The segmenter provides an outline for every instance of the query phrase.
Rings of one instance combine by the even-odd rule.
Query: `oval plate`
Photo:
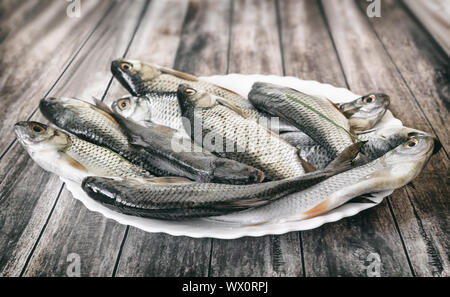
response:
[[[375,194],[369,199],[374,203],[347,203],[323,215],[307,220],[283,222],[254,226],[239,226],[205,219],[195,219],[180,221],[168,221],[136,217],[115,212],[88,197],[77,183],[61,178],[65,182],[68,189],[76,199],[80,200],[89,210],[101,213],[104,216],[125,225],[129,225],[143,230],[147,232],[161,232],[176,236],[187,236],[197,238],[205,237],[223,239],[233,239],[245,236],[262,236],[272,234],[281,234],[293,231],[299,231],[313,229],[321,226],[326,223],[334,222],[346,217],[352,216],[364,210],[375,206],[382,202],[383,198],[391,194],[393,190]],[[336,103],[351,101],[361,96],[353,93],[347,89],[334,87],[334,86],[313,81],[301,80],[294,77],[285,77],[265,75],[252,75],[230,74],[231,75],[202,77],[201,79],[211,82],[234,91],[246,97],[250,90],[253,83],[257,81],[268,82],[293,88],[308,94],[325,97]],[[381,128],[395,126],[402,126],[402,122],[392,116],[391,112],[387,111],[383,118],[374,128]]]

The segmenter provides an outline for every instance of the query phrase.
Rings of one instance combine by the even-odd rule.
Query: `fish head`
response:
[[[142,61],[123,59],[117,59],[111,62],[111,71],[116,79],[134,96],[142,95],[144,92],[144,85],[146,81],[150,81],[158,77],[161,73],[158,66],[153,64],[141,62]]]
[[[62,131],[53,128],[41,123],[32,121],[23,121],[15,124],[14,131],[18,140],[25,149],[32,155],[38,152],[45,151],[58,151],[63,150],[70,145],[70,139],[68,135]]]
[[[216,105],[216,97],[206,92],[201,90],[197,90],[185,84],[180,84],[177,91],[177,95],[180,106],[182,110],[187,107],[200,108],[208,108]]]
[[[339,107],[346,117],[349,119],[350,125],[355,132],[364,131],[370,129],[382,118],[386,111],[390,103],[390,98],[388,95],[381,93],[370,93],[355,100],[351,102],[347,103],[340,104]]]
[[[147,102],[143,97],[127,96],[120,98],[113,102],[111,106],[113,111],[118,114],[125,118],[130,119],[136,122],[147,121],[150,117],[150,111]]]
[[[71,124],[76,123],[83,119],[80,116],[88,110],[90,111],[95,107],[87,102],[78,99],[61,97],[48,97],[41,99],[39,105],[40,111],[48,120],[59,127],[66,127]]]
[[[438,139],[424,132],[418,131],[408,132],[407,140],[380,158],[380,161],[384,168],[388,168],[393,178],[398,177],[406,181],[405,184],[417,176],[425,166],[432,155],[438,152],[441,146],[441,145]]]

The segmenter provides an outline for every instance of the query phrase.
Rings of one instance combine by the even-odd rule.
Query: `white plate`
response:
[[[293,231],[309,230],[330,222],[334,222],[346,217],[352,216],[366,209],[373,207],[394,191],[379,193],[372,199],[373,203],[347,203],[326,214],[311,219],[294,222],[277,223],[254,226],[237,226],[205,219],[197,219],[181,221],[168,221],[136,217],[115,212],[88,197],[81,188],[79,184],[60,178],[65,182],[68,189],[76,199],[80,200],[89,210],[97,212],[124,225],[130,225],[148,232],[162,232],[177,236],[188,236],[198,238],[206,237],[224,239],[232,239],[247,236],[262,236],[270,234],[281,234]],[[340,88],[314,81],[301,80],[294,77],[231,74],[223,76],[202,77],[202,79],[212,82],[236,92],[246,97],[250,90],[253,83],[257,81],[269,82],[275,84],[287,86],[309,94],[326,97],[336,103],[352,101],[360,96],[344,88]],[[402,126],[402,122],[393,117],[392,113],[388,111],[383,118],[376,126],[378,128],[394,126]]]

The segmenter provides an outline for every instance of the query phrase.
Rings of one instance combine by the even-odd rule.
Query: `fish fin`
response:
[[[360,161],[361,163],[359,164],[364,165],[370,162],[371,160],[364,154],[360,152],[359,159],[362,161]]]
[[[93,97],[95,105],[90,108],[95,109],[93,108],[97,109],[95,111],[100,113],[104,115],[106,117],[112,122],[116,125],[119,126],[119,124],[116,119],[112,114],[113,114],[112,110],[103,102],[98,99],[94,97]]]
[[[162,133],[170,135],[174,135],[172,134],[178,131],[172,128],[167,126],[154,124],[152,127],[153,129]]]
[[[352,166],[352,162],[356,157],[359,153],[362,146],[368,141],[361,141],[363,142],[358,142],[353,144],[349,146],[334,160],[330,163],[329,163],[325,169],[334,170],[342,170],[344,171],[348,169]]]
[[[410,182],[406,185],[415,190],[416,190],[416,189],[415,185],[411,182]]]
[[[186,178],[180,177],[176,177],[166,176],[164,177],[155,177],[148,180],[150,181],[159,184],[165,185],[170,184],[186,184],[195,183],[191,180]]]
[[[215,85],[217,87],[227,92],[237,95],[242,96],[236,92],[229,89],[221,86]]]
[[[231,109],[244,118],[247,118],[247,116],[243,111],[242,109],[229,102],[229,101],[223,98],[216,98],[216,101],[220,104]]]
[[[327,199],[328,200],[323,201],[307,211],[302,214],[306,216],[304,219],[309,219],[320,215],[326,213],[332,209],[333,209],[331,202]]]
[[[177,77],[181,79],[194,82],[198,81],[198,78],[190,74],[189,74],[179,71],[161,66],[158,65],[156,68],[160,71],[165,74],[169,74]]]
[[[68,164],[70,166],[80,171],[88,173],[89,172],[87,168],[79,162],[73,158],[67,155],[64,156],[64,157]]]
[[[362,135],[373,132],[379,130],[379,128],[372,128],[374,129],[370,129],[362,131],[358,131],[357,134],[358,135]]]
[[[370,199],[376,197],[371,193],[367,193],[369,194],[364,194],[354,198],[348,201],[348,203],[370,203],[374,204],[375,202]]]
[[[317,171],[317,170],[313,165],[302,158],[301,158],[299,154],[300,161],[303,168],[305,172],[305,173],[309,173]]]

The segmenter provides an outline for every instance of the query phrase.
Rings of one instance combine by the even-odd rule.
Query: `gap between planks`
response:
[[[49,90],[45,94],[44,99],[50,93],[60,80],[72,63],[89,40],[105,19],[106,17],[117,3],[113,2],[114,3],[110,6],[84,42],[76,52],[68,64],[64,69],[61,74]],[[60,188],[57,196],[50,212],[29,255],[28,255],[24,266],[21,271],[20,276],[22,277],[25,272],[37,246],[38,245],[43,234],[58,202],[63,190],[65,186],[65,183],[63,183]],[[121,57],[125,57],[128,51],[135,36],[137,31],[141,25],[142,19],[146,11],[151,0],[146,0],[138,21],[134,29],[131,37],[127,45],[124,53]],[[117,268],[118,260],[120,257],[120,253],[123,247],[124,242],[130,226],[126,226],[124,238],[120,249],[118,253],[118,257],[114,267],[113,276]],[[101,101],[103,101],[106,96],[113,81],[114,77],[111,77],[108,83],[104,93],[102,96]],[[39,107],[35,107],[37,108],[31,113],[27,119],[28,120],[36,113]],[[8,149],[17,141],[16,139],[9,145]],[[5,152],[2,156],[7,153]]]

